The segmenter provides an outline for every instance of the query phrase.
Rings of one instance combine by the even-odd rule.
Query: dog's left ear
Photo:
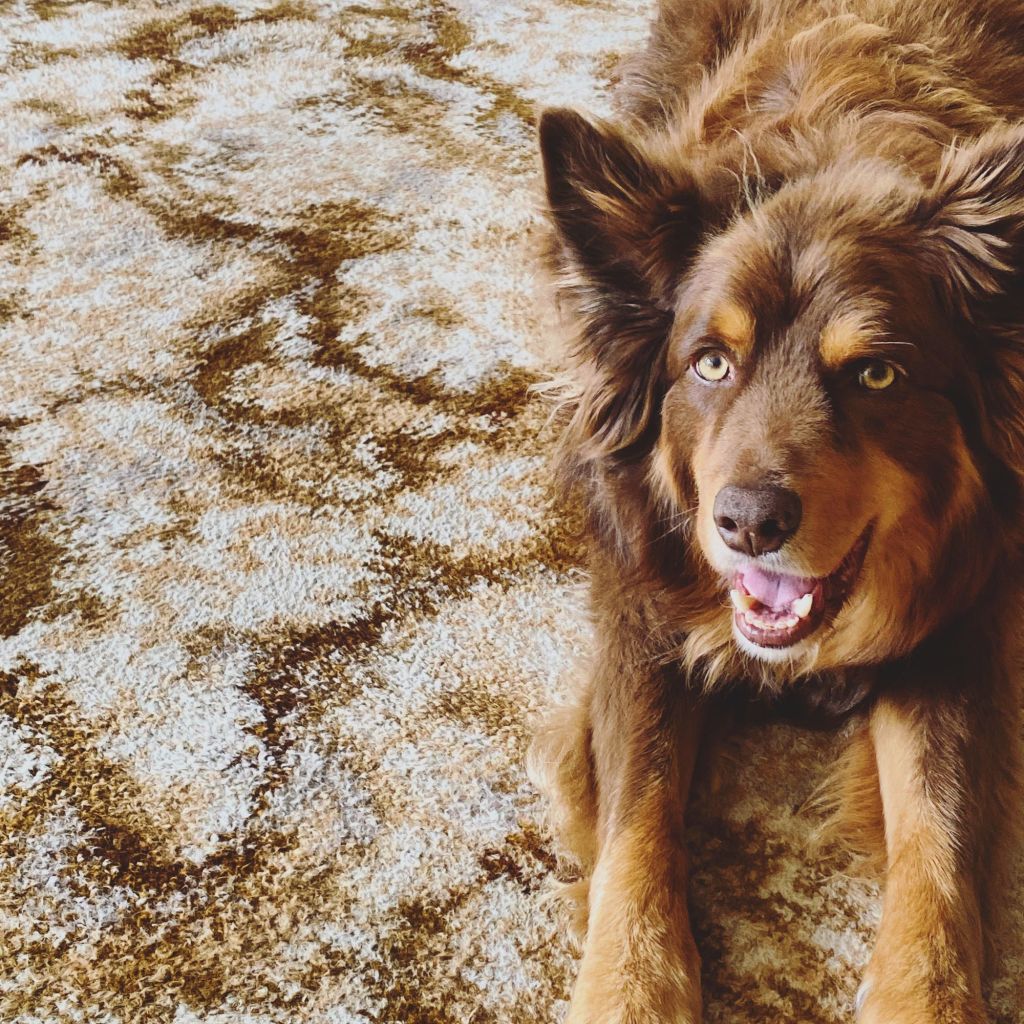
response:
[[[700,205],[696,186],[686,169],[661,165],[613,126],[593,123],[574,111],[554,108],[542,114],[539,130],[549,211],[556,238],[554,260],[560,273],[561,293],[574,305],[581,332],[574,356],[577,393],[571,427],[581,453],[590,457],[622,451],[642,437],[654,419],[666,342],[673,319],[671,294],[688,267],[700,236]]]
[[[990,131],[968,146],[948,151],[934,185],[917,212],[923,216],[924,240],[923,261],[939,283],[952,309],[959,311],[974,345],[987,414],[981,419],[989,448],[1018,476],[1024,480],[1024,310],[1021,306],[1020,287],[1024,279],[1024,123]]]
[[[1024,270],[1024,124],[990,131],[969,145],[948,149],[933,186],[922,199],[915,216],[923,230],[923,257],[929,270],[938,278],[950,300],[972,320],[982,313],[991,300],[1003,293]]]

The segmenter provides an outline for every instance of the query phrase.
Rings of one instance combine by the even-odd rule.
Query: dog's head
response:
[[[654,527],[690,516],[692,542],[730,594],[733,638],[749,655],[806,668],[881,661],[908,650],[987,585],[1000,547],[998,505],[1014,501],[1024,465],[1024,345],[1016,344],[1022,316],[1006,298],[1024,222],[1024,130],[1003,130],[946,156],[936,178],[925,183],[890,165],[861,158],[832,164],[758,192],[731,171],[673,153],[666,141],[638,143],[568,111],[553,111],[542,118],[541,141],[562,286],[580,323],[569,442],[581,463],[644,465]]]

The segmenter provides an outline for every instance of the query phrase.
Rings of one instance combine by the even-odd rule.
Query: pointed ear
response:
[[[925,206],[926,264],[942,285],[952,307],[972,326],[974,357],[980,366],[986,412],[982,419],[982,431],[990,448],[1020,479],[1024,479],[1024,314],[1020,306],[1020,286],[1024,278],[1024,123],[990,131],[969,146],[948,150]]]
[[[665,345],[672,320],[672,290],[686,269],[699,238],[699,196],[692,179],[681,169],[671,175],[616,129],[592,123],[578,113],[555,108],[541,115],[540,136],[548,204],[556,242],[552,256],[561,280],[561,294],[575,307],[579,328],[572,426],[581,451],[589,457],[617,452],[638,442],[648,430],[659,404]]]
[[[987,301],[1001,294],[1024,269],[1021,252],[1024,235],[1024,124],[990,131],[966,147],[947,149],[935,182],[918,209],[924,228],[926,266],[936,275],[954,304],[973,320],[987,305]]]
[[[668,291],[681,272],[696,242],[699,214],[697,189],[691,179],[680,170],[675,180],[614,128],[594,124],[575,111],[564,109],[545,110],[540,120],[540,140],[550,214],[568,254],[600,287],[662,303],[668,301]]]

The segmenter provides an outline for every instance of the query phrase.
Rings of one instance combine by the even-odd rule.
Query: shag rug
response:
[[[543,1024],[563,1015],[575,968],[563,911],[544,895],[560,868],[523,766],[532,717],[567,691],[570,666],[588,643],[576,548],[547,498],[545,407],[527,389],[544,376],[546,323],[532,267],[539,206],[532,123],[539,104],[558,101],[602,110],[618,55],[640,43],[650,11],[640,0],[366,0],[359,3],[35,2],[0,7],[0,816],[0,1021],[209,1024],[425,1022]],[[693,899],[711,1024],[845,1022],[879,911],[877,887],[806,851],[817,820],[801,807],[835,753],[837,739],[774,726],[734,737],[721,790],[697,797]],[[1001,1024],[1022,1020],[1024,968],[1018,941],[993,992]]]

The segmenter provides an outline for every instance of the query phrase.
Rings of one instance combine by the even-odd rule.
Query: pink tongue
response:
[[[738,574],[739,579],[746,591],[762,604],[774,609],[786,608],[795,600],[814,589],[817,580],[813,578],[804,578],[767,572],[755,566],[750,566],[741,570]]]

